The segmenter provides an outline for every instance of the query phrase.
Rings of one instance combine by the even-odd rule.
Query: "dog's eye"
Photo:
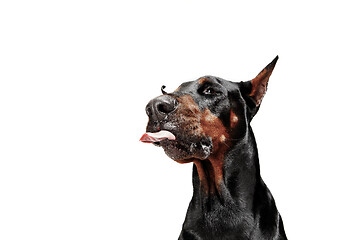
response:
[[[214,88],[210,87],[208,87],[204,89],[203,92],[204,95],[212,95],[216,94],[216,90],[215,92]]]

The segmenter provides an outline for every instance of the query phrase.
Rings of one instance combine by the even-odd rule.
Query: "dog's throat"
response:
[[[196,167],[196,170],[198,174],[200,186],[201,190],[207,194],[210,194],[221,193],[221,185],[223,182],[223,159],[208,159],[204,160],[195,160],[194,163]]]

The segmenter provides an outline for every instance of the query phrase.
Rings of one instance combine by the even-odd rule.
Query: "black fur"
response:
[[[198,80],[182,84],[176,92],[167,94],[167,98],[175,100],[184,95],[189,95],[198,106],[200,110],[209,109],[213,115],[220,119],[224,127],[229,130],[231,147],[226,151],[222,168],[223,174],[223,179],[214,193],[208,193],[202,189],[197,166],[193,165],[193,196],[188,208],[187,215],[179,239],[182,240],[223,239],[287,239],[285,234],[281,217],[276,207],[275,202],[269,190],[261,178],[257,148],[250,122],[259,108],[251,95],[252,81],[237,83],[228,81],[212,76],[206,76],[200,79],[207,79],[205,83]],[[154,125],[157,129],[166,129],[166,124],[171,121],[176,122],[177,112],[175,104],[162,120],[155,120],[149,115],[150,119],[147,131],[155,131]],[[212,171],[211,162],[207,159],[202,159],[198,162],[208,171]],[[238,121],[236,127],[231,129],[230,110],[237,115]],[[172,129],[172,131],[181,135],[190,135],[190,133],[181,133],[181,129]],[[277,58],[271,67],[271,72],[276,62]],[[205,175],[210,176],[211,172],[205,172]],[[163,145],[169,144],[165,140]]]

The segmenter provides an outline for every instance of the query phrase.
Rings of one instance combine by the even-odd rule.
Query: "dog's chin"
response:
[[[167,156],[176,161],[180,163],[186,163],[190,162],[195,159],[199,159],[202,160],[206,159],[210,156],[212,148],[212,146],[211,141],[195,142],[189,142],[168,140],[164,140],[159,143],[159,144],[164,150]]]

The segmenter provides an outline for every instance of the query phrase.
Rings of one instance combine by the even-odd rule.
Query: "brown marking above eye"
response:
[[[198,81],[199,84],[203,84],[210,81],[208,80],[210,79],[206,78],[202,77],[204,78],[200,78]]]

